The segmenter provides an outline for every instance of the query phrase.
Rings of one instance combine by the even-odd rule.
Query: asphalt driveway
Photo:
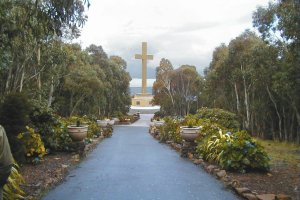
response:
[[[65,200],[69,199],[76,200],[172,200],[229,200],[238,199],[238,197],[230,191],[225,189],[222,184],[213,177],[205,172],[201,167],[195,165],[186,159],[180,157],[180,155],[166,145],[160,144],[149,135],[147,126],[151,115],[141,115],[142,119],[137,123],[131,126],[116,126],[112,137],[104,140],[98,146],[77,168],[70,172],[65,182],[52,190],[42,199],[47,200]]]

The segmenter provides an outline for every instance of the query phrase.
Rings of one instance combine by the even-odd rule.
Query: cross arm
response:
[[[153,60],[153,55],[147,55],[147,59],[149,60]]]
[[[142,59],[142,55],[138,54],[135,54],[135,59]]]

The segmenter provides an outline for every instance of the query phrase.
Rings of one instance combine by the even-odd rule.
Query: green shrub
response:
[[[224,143],[224,149],[220,156],[220,164],[223,168],[231,170],[236,170],[244,172],[244,171],[253,169],[258,170],[262,170],[264,171],[269,170],[270,165],[269,164],[270,159],[267,154],[264,150],[262,146],[257,143],[251,136],[244,131],[240,131],[232,135],[232,142]]]
[[[125,115],[123,113],[119,111],[115,111],[112,116],[118,118],[122,117],[123,116]]]
[[[54,138],[57,130],[58,129],[56,128],[61,126],[61,122],[59,120],[59,116],[55,115],[52,110],[44,106],[35,106],[35,107],[30,114],[30,119],[32,123],[37,130],[40,134],[45,145],[46,150],[47,149],[52,149],[50,150],[56,149],[58,144],[56,143]]]
[[[196,142],[200,143],[203,139],[212,135],[214,135],[218,134],[219,130],[223,130],[223,132],[227,132],[230,130],[226,128],[225,128],[217,123],[213,122],[208,119],[204,118],[198,118],[198,116],[196,115],[189,115],[185,117],[182,123],[183,125],[187,126],[191,125],[196,126],[200,126],[201,128],[200,133],[197,139],[196,138]]]
[[[19,167],[15,161],[12,167],[11,173],[6,184],[4,185],[3,190],[3,198],[4,200],[19,199],[25,199],[24,196],[25,194],[20,185],[24,183],[24,180],[22,176],[19,172]]]
[[[269,170],[269,158],[262,146],[258,144],[251,136],[244,131],[237,132],[233,134],[229,133],[225,133],[220,130],[219,129],[219,133],[206,138],[197,147],[197,153],[204,159],[208,161],[218,163],[224,169],[237,171],[244,172],[247,170]]]
[[[205,138],[203,142],[199,145],[198,145],[196,150],[197,152],[203,159],[208,161],[211,162],[219,163],[221,154],[224,150],[224,144],[228,142],[231,142],[232,139],[231,139],[230,135],[226,134],[223,133],[221,129],[219,129],[217,133]]]
[[[53,137],[52,136],[53,144],[53,150],[58,151],[67,151],[71,150],[69,148],[70,143],[72,143],[72,140],[68,133],[67,126],[71,124],[76,124],[77,118],[64,118],[60,117],[58,118],[60,126],[54,127],[54,131],[55,133]]]
[[[221,109],[213,108],[202,108],[197,111],[196,117],[202,119],[207,119],[224,127],[228,129],[230,129],[239,130],[240,126],[240,123],[238,122],[236,114]]]
[[[101,131],[103,136],[106,137],[111,137],[112,136],[113,128],[113,127],[109,125],[105,128],[101,128],[102,130]]]
[[[43,158],[46,153],[45,149],[44,144],[41,139],[40,134],[36,132],[35,131],[34,129],[27,126],[26,129],[28,130],[25,132],[21,133],[18,135],[18,139],[19,139],[23,142],[25,150],[25,155],[30,161],[31,162],[36,164],[37,163]]]
[[[165,123],[164,125],[160,127],[160,141],[166,142],[164,141],[170,140],[176,143],[182,143],[182,138],[180,135],[180,123],[179,121],[175,119],[170,117],[165,117],[167,118],[164,118]]]
[[[158,111],[154,113],[154,119],[159,119],[165,117],[165,115],[162,111]]]
[[[100,129],[96,122],[90,121],[88,124],[88,131],[87,136],[88,138],[92,138],[99,137],[101,134]]]
[[[17,135],[22,132],[26,130],[25,127],[29,122],[29,115],[31,108],[31,106],[27,100],[27,98],[24,94],[18,93],[14,93],[16,94],[10,94],[5,97],[4,101],[0,107],[0,121],[1,125],[5,128],[9,142],[11,147],[12,153],[15,159],[19,162],[24,162],[24,150],[22,147],[22,143],[17,139]]]
[[[77,118],[84,123],[83,124],[89,125],[88,126],[88,130],[87,137],[91,139],[91,138],[98,137],[99,137],[101,133],[100,130],[99,125],[98,127],[96,120],[98,119],[86,116],[84,116],[80,118]]]

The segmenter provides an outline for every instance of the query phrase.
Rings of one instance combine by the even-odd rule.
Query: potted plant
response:
[[[87,137],[88,126],[86,125],[81,125],[80,120],[77,120],[76,125],[71,125],[67,126],[68,130],[68,132],[70,136],[73,141],[81,141]]]
[[[114,120],[114,124],[118,124],[120,121],[120,119],[116,117],[114,117],[113,120]]]
[[[199,126],[193,126],[193,124],[192,123],[188,123],[188,126],[181,126],[180,129],[180,134],[182,138],[186,141],[193,142],[198,136],[200,132],[201,127]]]
[[[98,126],[102,127],[106,127],[108,124],[108,120],[106,119],[99,119],[101,120],[97,120],[97,122]]]
[[[115,124],[115,120],[113,119],[109,120],[108,119],[108,124],[111,125],[111,126]]]
[[[154,123],[155,128],[156,127],[160,127],[160,126],[164,125],[165,121],[160,119],[159,116],[157,119],[153,121]]]

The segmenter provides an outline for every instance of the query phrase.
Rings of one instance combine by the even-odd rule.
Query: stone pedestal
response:
[[[108,124],[106,127],[102,127],[101,129],[103,129],[101,131],[103,136],[106,137],[111,137],[112,136],[113,128],[112,126]]]
[[[85,142],[83,141],[79,141],[77,142],[73,142],[68,145],[68,147],[69,151],[74,152],[76,152],[80,154],[83,153],[85,146]]]
[[[152,105],[153,95],[151,94],[147,94],[148,93],[144,94],[136,94],[132,99],[132,104],[130,105],[134,106],[147,107],[151,107]]]
[[[196,150],[196,145],[197,145],[194,141],[190,142],[191,141],[185,141],[184,139],[183,144],[183,145],[181,149],[181,157],[188,157],[189,152],[190,153],[195,154]]]

